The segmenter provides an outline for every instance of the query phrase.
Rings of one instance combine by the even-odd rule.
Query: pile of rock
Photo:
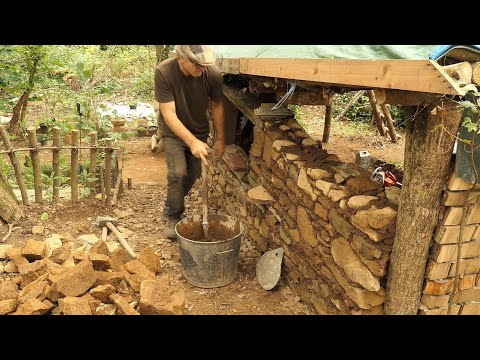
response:
[[[62,242],[58,237],[44,241],[28,240],[23,248],[17,248],[10,245],[0,245],[0,262],[4,278],[0,282],[0,314],[43,315],[43,314],[98,315],[182,314],[184,310],[185,296],[183,289],[171,285],[168,275],[162,273],[162,268],[159,257],[151,246],[146,248],[134,260],[121,246],[111,251],[105,242],[99,239],[92,245],[78,247],[78,243],[68,241]]]

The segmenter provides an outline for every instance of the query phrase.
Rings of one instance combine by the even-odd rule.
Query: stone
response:
[[[96,275],[91,260],[87,258],[71,268],[67,269],[53,285],[58,292],[65,296],[73,296],[73,297],[81,295],[87,291],[97,280]]]
[[[68,296],[58,300],[59,310],[62,314],[69,315],[92,315],[91,307],[87,299],[80,298]]]
[[[364,264],[352,248],[347,240],[341,237],[333,240],[331,248],[333,258],[337,264],[351,280],[359,284],[367,290],[375,292],[380,289],[379,279],[372,274]]]
[[[299,206],[297,209],[297,218],[298,228],[302,236],[310,245],[310,246],[314,247],[318,245],[318,240],[315,234],[315,230],[312,224],[307,212],[303,207]]]
[[[110,284],[103,284],[105,285],[100,285],[91,289],[90,288],[89,294],[94,298],[102,302],[102,303],[106,303],[110,301],[109,296],[115,292],[115,286],[114,286]]]
[[[362,208],[366,206],[372,201],[379,199],[375,196],[371,196],[357,195],[358,196],[354,196],[349,199],[347,205],[352,209],[357,210]]]
[[[183,315],[186,299],[184,290],[178,286],[174,287],[170,286],[169,281],[167,276],[163,276],[156,280],[147,280],[141,283],[140,293],[139,310],[141,314],[148,314],[152,315],[156,314],[175,315]]]
[[[389,207],[381,209],[370,211],[368,217],[368,222],[370,226],[374,229],[380,229],[385,228],[389,226],[393,226],[398,212]]]
[[[351,235],[355,228],[353,225],[352,225],[341,216],[336,210],[332,208],[329,212],[328,217],[330,224],[334,227],[336,231],[342,235],[345,239],[349,239]]]
[[[110,298],[117,307],[117,314],[122,315],[140,315],[140,313],[135,310],[128,302],[125,298],[120,295],[116,294],[112,294],[111,296],[110,294]]]
[[[151,245],[143,249],[140,253],[138,257],[138,260],[146,266],[148,270],[149,270],[156,274],[162,271],[162,269],[159,256],[155,254],[154,247]]]
[[[38,260],[43,258],[45,251],[45,242],[43,241],[37,241],[33,239],[28,239],[26,243],[26,244],[22,250],[22,254],[27,260],[32,261]]]

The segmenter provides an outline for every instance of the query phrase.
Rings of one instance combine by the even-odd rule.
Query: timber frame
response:
[[[334,93],[356,90],[367,90],[370,98],[374,93],[379,104],[391,104],[418,106],[417,113],[423,114],[412,120],[406,136],[404,178],[393,250],[390,263],[384,314],[417,314],[419,306],[428,251],[439,212],[439,200],[447,182],[447,172],[450,166],[454,139],[432,134],[439,123],[438,110],[448,115],[439,121],[449,131],[456,133],[460,126],[460,114],[451,101],[465,95],[458,83],[436,62],[428,60],[368,60],[265,58],[217,58],[217,65],[225,76],[224,96],[252,122],[261,128],[268,115],[260,116],[254,111],[262,104],[257,95],[267,95],[277,101],[283,97],[293,82],[297,86],[293,94],[284,104],[323,105],[327,107],[323,142],[327,142],[331,115],[332,97]],[[433,163],[442,171],[423,176],[422,170],[431,168]],[[428,224],[422,233],[412,233],[419,229],[414,224]],[[414,246],[413,251],[401,253],[403,246]],[[405,267],[414,264],[415,269],[408,269],[409,276],[407,280]],[[238,79],[248,86],[233,86]],[[428,196],[424,196],[418,189],[429,189]],[[421,151],[416,151],[417,144],[421,144]]]

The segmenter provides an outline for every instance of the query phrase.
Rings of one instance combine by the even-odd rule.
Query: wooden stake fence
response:
[[[113,147],[113,140],[109,138],[104,139],[106,146],[98,146],[98,142],[97,133],[94,131],[90,133],[90,146],[79,146],[79,130],[72,130],[73,146],[61,146],[60,141],[60,127],[53,127],[53,146],[47,146],[39,147],[36,138],[36,129],[32,127],[27,128],[28,142],[28,148],[13,148],[9,139],[5,126],[1,124],[0,129],[0,136],[4,144],[5,150],[0,150],[0,154],[7,153],[14,169],[16,180],[20,190],[23,204],[27,205],[30,203],[28,197],[27,189],[23,175],[23,168],[17,157],[16,152],[29,152],[32,164],[35,199],[35,203],[42,203],[42,193],[41,170],[39,155],[39,151],[48,150],[52,151],[53,178],[52,201],[58,201],[60,197],[59,192],[61,185],[60,162],[60,150],[71,150],[71,201],[78,201],[78,183],[79,149],[90,149],[90,161],[89,172],[90,180],[88,185],[91,191],[90,197],[95,197],[97,166],[97,154],[99,150],[105,150],[105,170],[103,164],[99,164],[99,170],[100,186],[102,194],[102,203],[105,203],[110,210],[112,203],[111,182],[112,170],[112,160],[113,152],[119,148]],[[103,176],[103,171],[105,171],[105,176]]]

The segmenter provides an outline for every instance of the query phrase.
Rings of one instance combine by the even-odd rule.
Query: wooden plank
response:
[[[238,73],[243,74],[326,83],[341,85],[362,86],[372,88],[394,89],[441,94],[463,95],[464,93],[439,65],[429,60],[370,60],[348,59],[301,59],[279,58],[242,58],[230,60],[239,60],[240,64]],[[230,71],[228,67],[222,65],[222,71]]]
[[[217,58],[216,60],[216,64],[222,73],[235,74],[239,74],[240,66],[240,59],[238,58]]]
[[[261,128],[263,128],[263,124],[258,117],[254,114],[254,109],[259,107],[261,104],[259,100],[254,96],[250,94],[243,93],[229,86],[224,85],[223,92],[226,97],[247,117],[250,121]]]

